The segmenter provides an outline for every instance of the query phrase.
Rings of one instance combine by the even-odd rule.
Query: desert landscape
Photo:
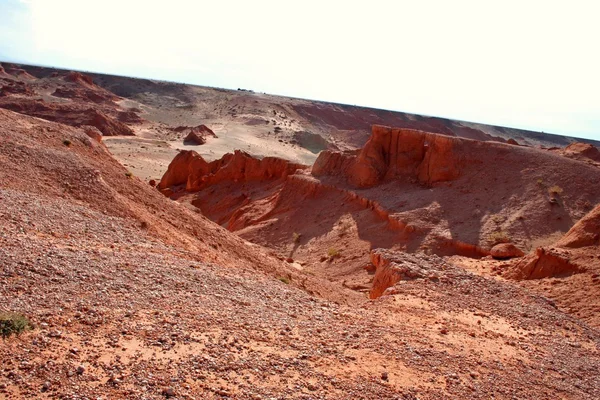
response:
[[[447,119],[258,93],[246,88],[231,90],[33,66],[2,63],[0,67],[0,382],[0,398],[131,399],[599,399],[600,390],[600,143],[590,140]]]

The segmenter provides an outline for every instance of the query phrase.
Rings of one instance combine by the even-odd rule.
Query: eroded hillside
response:
[[[579,145],[550,150],[486,140],[475,141],[412,125],[398,128],[375,126],[369,138],[364,121],[386,122],[370,114],[331,113],[331,106],[313,102],[303,113],[311,118],[289,120],[288,108],[275,110],[276,122],[239,124],[256,116],[244,108],[259,95],[124,78],[84,75],[12,66],[0,71],[3,85],[0,104],[19,104],[18,112],[0,110],[0,313],[15,312],[30,320],[34,329],[0,342],[0,398],[290,398],[307,399],[600,398],[598,292],[598,170],[593,146]],[[286,142],[286,130],[307,121],[322,128],[306,147]],[[87,120],[98,112],[130,129],[136,136],[112,136]],[[195,90],[204,92],[203,108],[215,108],[215,116],[236,104],[229,126],[219,125],[200,112]],[[259,139],[273,147],[258,154],[238,143]],[[282,126],[278,135],[260,137],[252,127]],[[313,163],[296,156],[277,157],[279,150],[312,155]],[[265,118],[272,110],[259,101],[254,111]],[[184,138],[198,134],[200,145],[183,144]],[[328,149],[316,156],[316,142]],[[328,112],[317,116],[314,107]]]

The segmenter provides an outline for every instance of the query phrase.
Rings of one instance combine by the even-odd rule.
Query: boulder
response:
[[[490,254],[493,258],[498,259],[506,259],[524,256],[524,252],[511,243],[501,243],[496,245],[491,249]]]
[[[184,138],[184,144],[193,145],[202,145],[206,143],[206,139],[204,137],[193,131],[190,131],[188,135]]]
[[[206,137],[217,137],[212,130],[204,125],[200,125],[192,128],[188,134],[184,139],[184,144],[197,145],[201,145],[206,143]],[[179,127],[174,129],[177,130]]]

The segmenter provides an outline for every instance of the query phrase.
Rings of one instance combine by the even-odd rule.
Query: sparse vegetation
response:
[[[340,256],[340,252],[338,249],[334,248],[329,248],[328,251],[328,256],[330,259],[331,260]]]
[[[544,182],[542,178],[538,178],[540,179],[537,179],[537,182],[538,186],[543,187],[545,186]]]
[[[133,177],[133,173],[129,171],[128,170],[125,174],[126,177],[131,179]]]
[[[69,139],[64,139],[63,141],[63,145],[66,145],[64,146],[70,147],[72,143]]]
[[[286,277],[279,277],[278,280],[279,280],[285,284],[289,284],[290,283],[290,279]]]
[[[492,244],[493,245],[501,243],[506,243],[510,242],[510,239],[507,233],[503,231],[497,231],[490,234],[488,239]]]
[[[18,336],[27,330],[32,330],[33,326],[31,322],[24,316],[20,314],[14,313],[0,313],[0,335],[4,339],[6,339],[13,335]]]
[[[552,195],[559,195],[563,193],[563,189],[559,186],[558,185],[554,185],[548,189],[549,194]]]
[[[301,238],[302,235],[296,232],[293,232],[292,237],[294,243],[297,244],[300,242]]]

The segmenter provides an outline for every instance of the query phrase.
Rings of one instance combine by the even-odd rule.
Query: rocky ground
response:
[[[2,189],[1,218],[2,308],[23,313],[33,321],[37,329],[2,343],[0,391],[5,398],[178,398],[424,398],[553,398],[559,393],[568,398],[597,398],[600,394],[597,370],[600,366],[598,333],[573,317],[560,312],[546,298],[533,296],[512,285],[479,277],[449,265],[440,280],[419,279],[402,283],[394,294],[360,304],[342,305],[313,296],[283,280],[234,267],[196,261],[195,255],[157,241],[129,220],[103,215],[67,201]]]
[[[175,126],[176,109],[164,102],[190,103],[193,92],[180,85],[105,77],[42,75],[34,68],[21,72],[9,67],[0,77],[11,82],[0,94],[1,104],[20,104],[22,114],[0,109],[0,312],[16,312],[30,319],[34,329],[0,342],[0,398],[95,399],[99,398],[264,399],[467,399],[595,399],[600,397],[600,343],[598,298],[598,194],[594,186],[597,163],[594,147],[574,145],[562,151],[544,151],[501,144],[476,144],[481,152],[469,153],[461,142],[459,156],[475,155],[454,181],[423,182],[390,175],[370,188],[356,188],[342,171],[315,176],[305,167],[291,174],[289,159],[257,159],[239,152],[223,162],[215,149],[210,163],[194,158],[195,168],[180,171],[158,185],[178,202],[170,199],[146,181],[165,169],[176,152],[172,141],[205,121],[189,119]],[[450,255],[435,247],[407,246],[424,233],[455,234],[462,231],[460,223],[481,226],[484,233],[506,229],[528,256],[514,260],[493,260],[486,239],[449,242],[455,251],[474,245],[486,254]],[[255,94],[204,89],[205,107],[231,108],[237,119]],[[39,120],[67,105],[83,115],[96,99],[105,118],[92,130],[84,119]],[[332,123],[363,125],[363,113],[341,123],[324,104],[302,109],[299,102],[295,108],[319,121],[323,130]],[[488,158],[486,149],[498,149],[496,162],[527,162],[526,167],[499,179],[479,161]],[[492,200],[496,211],[479,215],[449,200],[458,193],[479,204]],[[97,131],[114,127],[117,120],[141,136],[102,138]],[[359,152],[350,152],[348,169],[366,166]],[[52,107],[27,106],[30,97],[42,96]],[[301,120],[278,111],[274,114],[289,127]],[[226,125],[213,127],[217,137],[227,138]],[[498,188],[512,188],[513,196],[493,195]],[[274,148],[293,148],[281,135]],[[396,166],[382,149],[385,168]],[[342,145],[335,135],[330,158]],[[515,204],[529,213],[508,213]],[[561,193],[551,193],[552,184],[561,187]],[[201,149],[218,139],[209,136]],[[540,185],[536,171],[547,175]],[[190,182],[190,192],[178,186]],[[458,124],[437,126],[458,129]]]

